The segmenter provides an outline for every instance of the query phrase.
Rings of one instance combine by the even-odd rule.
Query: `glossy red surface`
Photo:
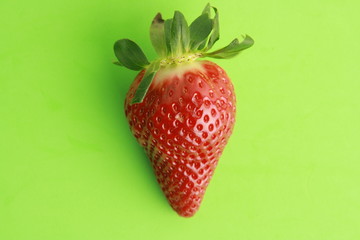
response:
[[[232,131],[235,119],[235,97],[233,85],[223,69],[214,63],[207,61],[201,61],[202,69],[194,68],[180,74],[171,75],[157,84],[152,84],[142,103],[130,105],[131,100],[145,72],[140,72],[131,86],[125,101],[125,112],[132,132],[139,142],[144,148],[151,162],[158,181],[171,206],[180,216],[189,217],[195,214],[199,207],[208,184],[213,174],[219,159]]]

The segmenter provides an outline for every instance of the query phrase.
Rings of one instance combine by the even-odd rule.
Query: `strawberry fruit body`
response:
[[[211,6],[207,5],[201,15],[188,27],[185,19],[181,13],[176,11],[173,18],[164,21],[159,13],[154,19],[150,29],[151,41],[161,58],[149,63],[139,47],[133,42],[127,39],[118,40],[115,44],[115,53],[119,61],[116,64],[140,71],[128,91],[125,101],[125,113],[132,132],[137,140],[143,147],[152,165],[158,182],[172,208],[182,217],[191,217],[196,213],[200,205],[209,182],[213,175],[215,168],[234,127],[236,107],[234,88],[229,78],[223,69],[213,62],[198,59],[205,57],[222,58],[229,58],[236,55],[253,44],[253,40],[247,35],[241,43],[236,39],[226,47],[213,52],[206,53],[219,37],[217,8],[213,8],[215,12],[215,18],[210,17]]]
[[[207,61],[200,61],[195,63],[159,70],[143,101],[137,104],[130,104],[144,73],[140,73],[131,87],[125,102],[125,112],[133,134],[144,148],[151,162],[159,183],[171,206],[182,216],[192,216],[198,209],[206,188],[211,178],[223,149],[232,131],[235,118],[235,97],[232,84],[224,71],[214,63]]]

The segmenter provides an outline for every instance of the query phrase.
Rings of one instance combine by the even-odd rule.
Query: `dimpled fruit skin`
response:
[[[156,75],[142,103],[130,104],[138,85],[143,77],[144,71],[140,72],[131,86],[125,101],[125,113],[132,132],[138,141],[144,148],[150,160],[157,179],[165,195],[173,209],[181,216],[189,217],[195,214],[199,207],[208,184],[212,176],[221,154],[232,132],[235,119],[235,96],[233,86],[225,71],[213,62],[207,61],[197,61],[201,64],[203,71],[198,68],[189,69],[179,75],[171,75],[156,85]]]

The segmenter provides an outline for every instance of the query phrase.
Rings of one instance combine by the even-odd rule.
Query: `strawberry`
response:
[[[138,45],[132,41],[127,39],[118,40],[114,46],[115,54],[118,59],[116,64],[139,72],[126,95],[125,104],[125,114],[133,134],[137,140],[143,147],[150,160],[158,182],[173,209],[182,217],[192,217],[198,210],[209,182],[213,175],[215,168],[234,127],[236,109],[234,88],[225,71],[215,63],[205,60],[198,60],[205,57],[220,58],[230,58],[235,56],[241,51],[253,45],[253,39],[246,35],[241,43],[236,38],[228,46],[212,52],[208,52],[219,38],[218,10],[208,4],[203,11],[201,15],[188,26],[182,13],[175,11],[173,18],[164,21],[158,13],[151,24],[150,35],[153,45],[160,58],[150,63]],[[211,12],[212,8],[215,13],[212,19]]]

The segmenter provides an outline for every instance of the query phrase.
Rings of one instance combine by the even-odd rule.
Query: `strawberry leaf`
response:
[[[150,65],[146,71],[144,76],[139,85],[132,100],[131,104],[137,103],[141,103],[146,95],[146,94],[148,90],[157,71],[159,70],[160,66],[160,61],[155,61]]]
[[[168,57],[170,54],[171,56],[171,31],[172,21],[174,20],[170,19],[166,19],[168,20],[165,20],[164,27],[165,40],[167,52]]]
[[[215,42],[219,40],[219,19],[218,12],[217,8],[213,7],[212,6],[213,10],[214,8],[215,14],[213,21],[213,30],[211,35],[209,39],[208,45],[207,46],[207,50],[210,50],[215,43]]]
[[[193,21],[189,28],[190,32],[190,46],[191,50],[197,50],[199,46],[207,41],[208,37],[212,30],[213,25],[212,21],[209,17],[209,15],[205,13],[200,16]]]
[[[237,38],[232,41],[229,45],[216,51],[209,53],[204,53],[203,56],[206,57],[218,58],[225,59],[233,57],[240,53],[241,51],[250,47],[254,44],[254,41],[250,36],[246,35],[241,43]]]
[[[153,47],[160,57],[165,57],[167,52],[165,39],[164,22],[160,13],[158,13],[153,20],[150,29],[150,37]]]
[[[138,45],[134,42],[128,39],[122,39],[115,42],[114,47],[115,54],[120,64],[132,70],[140,70],[144,68],[148,65],[150,64],[147,59],[143,52]]]
[[[182,13],[178,11],[175,11],[171,27],[171,36],[170,40],[171,50],[173,56],[179,56],[186,52],[188,52],[189,48],[190,36],[188,25]]]
[[[210,3],[208,3],[203,10],[202,14],[207,14],[209,17],[210,19],[210,15],[211,9]]]

